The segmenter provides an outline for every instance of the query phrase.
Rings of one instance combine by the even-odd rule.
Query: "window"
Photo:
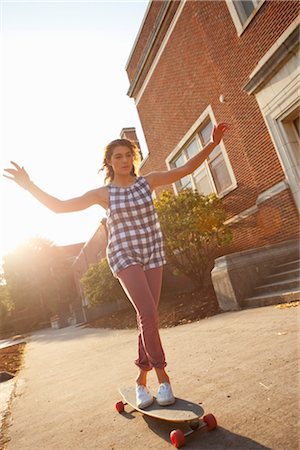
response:
[[[241,35],[258,11],[265,1],[266,0],[225,0],[230,13],[239,35]]]
[[[285,150],[289,158],[290,164],[294,171],[298,175],[294,177],[299,183],[300,179],[300,154],[299,150],[300,142],[300,136],[299,131],[300,123],[299,108],[292,109],[287,113],[286,117],[281,120],[283,127],[286,145]],[[298,190],[300,187],[298,184]]]
[[[298,136],[299,139],[300,137],[300,116],[297,117],[297,118],[293,120],[293,122],[294,128]]]
[[[190,178],[190,176],[187,176],[183,178],[176,183],[177,190],[179,191],[186,188],[192,188],[192,184]],[[178,156],[171,164],[171,167],[174,168],[182,166],[187,161],[186,152],[184,152]]]
[[[248,18],[252,13],[259,2],[256,0],[233,0],[233,3],[238,15],[241,22],[241,23],[245,23]]]
[[[236,184],[234,178],[227,155],[219,144],[213,151],[205,162],[191,174],[176,182],[176,186],[177,192],[186,188],[191,188],[196,190],[200,193],[206,195],[214,192],[221,196],[223,194]],[[198,130],[191,140],[170,162],[170,167],[172,168],[179,167],[186,163],[189,159],[196,155],[210,140],[213,127],[211,120],[209,120]]]

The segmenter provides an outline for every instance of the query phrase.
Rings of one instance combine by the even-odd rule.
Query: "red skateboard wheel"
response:
[[[203,417],[203,421],[207,424],[207,430],[210,431],[211,431],[217,427],[217,421],[214,415],[212,414],[208,414]]]
[[[171,442],[176,448],[180,448],[183,444],[184,446],[185,438],[184,433],[179,429],[175,430],[173,430],[170,434],[170,438]]]
[[[122,413],[124,410],[124,403],[121,401],[120,401],[116,403],[115,406],[116,410],[120,413]]]

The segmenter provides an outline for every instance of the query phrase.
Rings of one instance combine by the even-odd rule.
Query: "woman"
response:
[[[145,408],[153,402],[153,397],[147,387],[147,372],[154,368],[159,384],[156,400],[162,407],[175,402],[169,377],[165,369],[166,361],[159,334],[158,309],[162,280],[163,266],[166,262],[164,252],[161,230],[152,200],[151,192],[159,186],[171,184],[190,174],[202,164],[221,140],[225,132],[230,127],[225,122],[213,127],[211,142],[200,152],[182,166],[171,170],[152,172],[144,176],[137,176],[138,150],[133,143],[125,139],[118,139],[110,143],[105,149],[102,169],[106,171],[105,186],[87,192],[81,196],[66,200],[60,200],[44,192],[31,181],[26,171],[15,163],[11,162],[15,168],[4,169],[12,176],[4,175],[31,193],[37,200],[56,213],[62,213],[82,210],[96,204],[107,210],[107,228],[108,234],[107,257],[112,273],[119,281],[136,311],[139,331],[138,342],[138,356],[135,362],[139,369],[136,381],[136,401],[139,408]]]

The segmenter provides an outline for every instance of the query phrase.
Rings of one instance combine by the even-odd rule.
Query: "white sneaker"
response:
[[[143,409],[149,406],[153,403],[153,397],[146,386],[142,385],[137,385],[136,388],[136,404],[138,408]]]
[[[173,394],[171,386],[168,382],[163,382],[165,383],[161,383],[157,393],[156,402],[161,406],[166,406],[171,405],[175,403],[175,398]]]

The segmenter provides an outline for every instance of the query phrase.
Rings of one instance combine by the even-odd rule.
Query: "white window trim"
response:
[[[189,160],[186,156],[186,148],[187,148],[189,144],[195,140],[198,142],[198,146],[200,150],[203,148],[200,138],[197,133],[196,135],[192,137],[190,143],[186,142],[185,148],[180,150],[177,154],[183,154],[185,164]],[[204,161],[204,163],[196,169],[193,173],[193,174],[197,174],[202,166],[205,165],[208,177],[210,182],[213,187],[213,189],[216,193],[216,187],[210,171],[208,165],[207,161]],[[194,178],[191,173],[190,177],[190,181],[192,185],[193,190],[197,190],[197,189]],[[179,191],[178,191],[176,183],[174,183],[173,186],[175,194],[178,195]],[[168,169],[172,169],[171,165],[171,161],[170,159]]]
[[[213,124],[217,124],[211,105],[208,106],[202,113],[180,141],[167,157],[165,162],[169,171],[172,169],[171,165],[171,161],[188,145],[189,141],[192,141],[194,136],[199,127],[207,120],[208,116]],[[226,149],[222,140],[220,143],[221,151],[223,155],[232,183],[227,189],[219,194],[217,194],[216,188],[209,167],[207,167],[208,175],[215,192],[220,199],[238,187],[237,182],[229,159],[227,153]],[[178,191],[175,183],[172,183],[173,189],[176,195],[178,195]],[[194,182],[193,177],[191,177],[192,184],[194,189],[196,189]],[[199,137],[197,136],[200,142],[200,148],[203,148]],[[205,161],[204,164],[208,165],[207,161]],[[197,169],[193,172],[195,172],[199,169]]]
[[[213,188],[214,192],[218,191],[216,189],[216,187],[213,178],[211,174],[207,160],[205,160],[204,163],[196,169],[193,173],[196,174],[200,169],[202,165],[204,164],[205,165],[209,180]],[[198,136],[198,133],[196,137],[199,143],[199,147],[201,151],[203,148],[199,134]],[[193,183],[193,187],[196,191],[197,190],[193,177],[191,177]],[[221,151],[222,153],[222,148]]]
[[[222,154],[224,158],[228,172],[232,181],[232,185],[220,193],[218,195],[219,198],[222,198],[232,191],[237,188],[237,182],[231,165],[225,146],[223,142],[222,142],[218,145],[220,145],[222,150]]]
[[[259,10],[262,6],[266,0],[254,0],[252,1],[257,2],[256,6],[253,11],[244,24],[241,21],[239,17],[233,2],[233,0],[226,0],[226,3],[235,26],[236,27],[238,36],[241,36]]]
[[[278,49],[283,45],[285,45],[285,43],[293,32],[295,31],[300,24],[300,14],[289,26],[281,35],[277,40],[264,55],[258,62],[256,66],[249,76],[249,81],[251,81],[264,66],[269,63],[271,59],[275,54]],[[259,90],[257,86],[250,89],[246,91],[250,94],[257,93],[254,91]]]
[[[298,211],[300,212],[300,177],[295,162],[294,156],[290,149],[292,143],[287,135],[285,121],[291,113],[300,107],[300,99],[299,95],[300,81],[297,64],[299,57],[295,47],[283,65],[277,66],[273,66],[273,76],[265,83],[261,84],[255,89],[254,93],[268,130],[284,174],[294,199]],[[299,22],[299,16],[284,33],[284,36],[287,41],[290,34],[294,32]],[[280,36],[277,46],[285,45],[285,41]],[[261,60],[267,63],[266,57]],[[275,89],[273,83],[277,83]],[[259,63],[260,68],[263,63]]]
[[[193,189],[196,189],[195,183],[194,182],[193,177],[190,177],[190,181],[192,185]],[[173,185],[174,190],[176,195],[178,195],[178,191],[179,192],[177,188],[177,187],[175,182]],[[186,152],[184,151],[183,155],[184,159],[184,163],[185,163],[189,160],[188,159],[186,156]],[[168,169],[172,169],[172,168],[170,163]],[[171,164],[171,161],[170,162]]]
[[[285,123],[287,118],[289,118],[288,123],[292,121],[289,117],[292,113],[297,114],[300,110],[300,98],[285,111],[277,120],[277,125],[280,132],[282,138],[287,147],[291,140],[296,143],[300,150],[299,136],[296,131],[294,123],[292,126],[293,134],[293,138],[288,134]],[[293,153],[289,152],[288,156],[291,168],[297,166],[297,162]]]
[[[208,105],[208,106],[202,113],[183,137],[178,143],[168,156],[165,161],[167,165],[168,169],[170,169],[170,162],[183,147],[186,146],[189,140],[192,140],[193,135],[195,134],[197,130],[207,117],[208,116],[210,117],[213,123],[216,123],[216,121],[211,105]]]

